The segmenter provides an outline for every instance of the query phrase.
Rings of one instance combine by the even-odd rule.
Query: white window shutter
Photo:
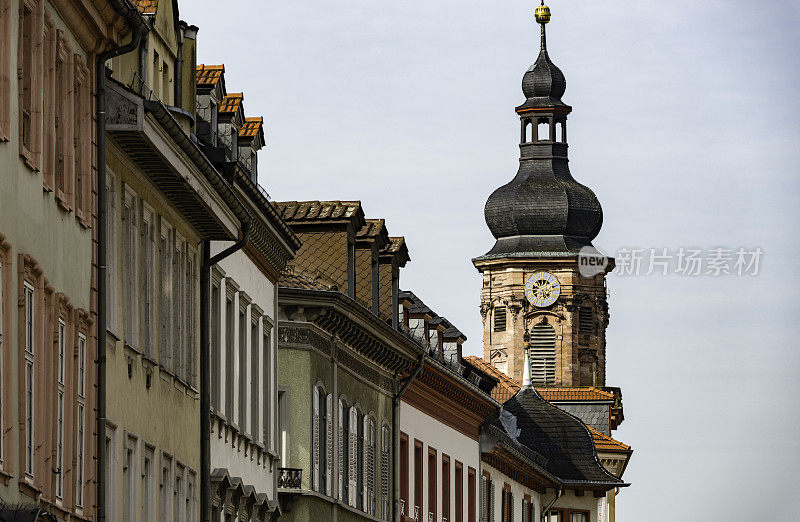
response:
[[[343,402],[340,400],[338,403],[338,470],[338,498],[343,501],[343,473],[345,464],[344,459],[344,425],[345,423]]]
[[[481,474],[480,481],[480,522],[487,522],[488,512],[488,508],[487,503],[488,501],[486,492],[487,486],[487,482],[485,477]]]
[[[350,407],[349,412],[348,432],[349,434],[348,448],[349,452],[348,472],[348,505],[355,507],[357,495],[357,454],[358,448],[357,441],[358,433],[357,418],[358,416],[355,407]]]
[[[368,503],[367,498],[367,488],[369,468],[368,467],[368,455],[369,447],[368,440],[369,420],[366,414],[362,419],[362,438],[360,442],[361,446],[362,463],[361,464],[362,490],[361,494],[362,498],[362,503],[361,507],[362,511],[367,511],[367,507]]]
[[[331,393],[326,396],[326,416],[325,420],[326,426],[326,456],[325,463],[326,485],[326,494],[330,497],[332,494],[332,482],[333,460],[333,397]]]
[[[312,475],[313,490],[317,491],[319,490],[320,456],[319,425],[319,390],[314,386],[312,393],[313,414],[312,427],[312,440],[313,462],[313,477]]]
[[[509,519],[510,521],[514,521],[514,503],[513,494],[510,490],[508,493],[509,515]]]

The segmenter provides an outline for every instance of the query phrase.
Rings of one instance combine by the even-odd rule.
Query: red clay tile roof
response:
[[[614,401],[614,394],[596,387],[545,387],[543,388],[537,388],[537,392],[546,400],[550,402],[583,401]]]
[[[221,102],[219,106],[219,113],[234,113],[241,109],[243,104],[243,93],[229,93]]]
[[[632,447],[612,438],[597,430],[587,425],[594,442],[596,448],[598,452],[603,451],[630,451]]]
[[[263,126],[263,117],[250,117],[246,118],[243,126],[239,129],[238,134],[241,137],[253,137],[258,135],[261,130]]]
[[[132,0],[132,2],[138,9],[141,13],[146,14],[155,14],[158,8],[158,0]]]
[[[359,215],[363,216],[363,212],[360,201],[286,201],[275,203],[283,219],[288,222],[332,221],[349,220]],[[363,226],[364,219],[362,216],[359,221],[361,221]]]
[[[217,84],[224,74],[224,64],[220,65],[210,65],[200,64],[196,66],[196,81],[198,85],[202,85],[213,86]]]
[[[474,356],[467,356],[464,359],[481,370],[498,379],[500,381],[491,392],[491,396],[499,402],[504,403],[518,392],[521,386],[514,380],[488,363],[484,359]]]

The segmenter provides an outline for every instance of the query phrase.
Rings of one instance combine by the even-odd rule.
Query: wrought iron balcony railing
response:
[[[302,475],[302,469],[294,468],[278,468],[278,488],[291,489],[298,489],[301,487]]]

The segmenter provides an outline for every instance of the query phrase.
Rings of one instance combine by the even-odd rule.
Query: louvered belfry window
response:
[[[494,326],[493,330],[496,332],[501,332],[506,330],[507,326],[507,315],[506,308],[502,307],[494,308]]]
[[[585,334],[590,334],[594,332],[594,315],[592,307],[585,307],[583,306],[579,308],[579,329],[580,333]]]
[[[547,324],[539,324],[532,327],[530,338],[530,358],[531,380],[534,385],[542,385],[555,384],[556,370],[556,337],[554,328]]]

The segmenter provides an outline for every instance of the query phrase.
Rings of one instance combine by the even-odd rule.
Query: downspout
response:
[[[241,237],[237,242],[210,258],[210,240],[203,240],[202,264],[200,274],[200,406],[200,427],[201,435],[200,448],[201,452],[200,479],[200,496],[201,522],[211,522],[210,445],[211,415],[210,392],[210,352],[209,339],[210,313],[209,309],[210,301],[209,294],[210,288],[210,270],[214,265],[243,248],[249,239],[251,228],[251,221],[242,221],[241,226]]]
[[[179,21],[178,26],[177,56],[176,63],[175,72],[174,95],[173,93],[174,101],[173,105],[176,107],[182,108],[183,84],[183,52],[185,32],[187,25],[184,21]]]
[[[398,392],[393,396],[392,413],[392,438],[393,442],[392,457],[393,494],[393,520],[396,522],[400,521],[399,512],[399,471],[397,464],[399,457],[399,438],[400,430],[398,425],[400,400],[413,381],[419,376],[423,369],[425,360],[424,353],[420,355],[418,362],[414,371]]]
[[[106,181],[106,62],[111,58],[125,54],[137,48],[143,36],[149,29],[138,10],[127,0],[109,0],[116,11],[124,14],[126,21],[133,29],[130,42],[120,47],[102,52],[97,56],[95,69],[96,81],[97,168],[97,178],[96,183],[98,212],[97,223],[98,252],[97,299],[97,323],[96,330],[97,352],[97,397],[96,482],[97,486],[96,491],[97,518],[101,522],[105,520],[105,496],[103,474],[105,466],[106,389],[106,332],[107,328],[106,307],[106,259],[107,255],[106,220],[107,200]]]
[[[543,505],[542,510],[540,517],[541,520],[546,520],[546,515],[550,509],[563,494],[563,485],[558,485],[556,491],[555,498],[545,507]]]

